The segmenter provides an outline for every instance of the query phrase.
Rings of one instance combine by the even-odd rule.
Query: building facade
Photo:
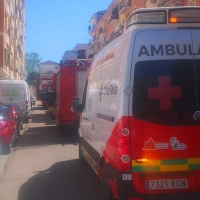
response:
[[[0,0],[0,79],[23,79],[24,77],[24,64],[25,50],[24,52],[25,44],[25,0]]]
[[[57,73],[59,70],[59,63],[52,61],[48,60],[50,61],[43,62],[38,65],[39,69],[40,78],[52,78],[54,73]]]
[[[92,39],[91,40],[89,48],[89,54],[92,55],[97,53],[108,43],[117,37],[121,34],[122,34],[123,25],[126,20],[134,10],[141,8],[159,7],[163,7],[186,6],[200,6],[200,0],[113,0],[107,9],[108,10],[96,12],[89,21],[91,25],[88,28],[88,32]]]

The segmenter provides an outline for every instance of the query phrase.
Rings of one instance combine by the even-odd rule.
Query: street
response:
[[[77,138],[73,137],[73,132],[68,131],[64,138],[58,136],[58,129],[54,121],[50,116],[47,110],[43,110],[42,107],[41,102],[37,102],[36,106],[33,107],[32,118],[28,124],[24,124],[24,129],[15,144],[10,155],[3,155],[0,160],[0,199],[3,200],[101,200],[101,193],[100,180],[89,165],[83,166],[79,163],[78,156],[78,147]]]

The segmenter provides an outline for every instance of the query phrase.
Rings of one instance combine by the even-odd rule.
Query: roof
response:
[[[76,45],[73,50],[86,49],[88,48],[88,44],[80,43],[76,44]]]
[[[59,63],[55,62],[48,60],[50,61],[43,62],[38,64],[41,65],[59,65]]]
[[[94,13],[89,21],[90,22],[91,21],[93,17],[98,16],[103,16],[105,14],[106,10],[102,10],[104,11],[101,11]]]

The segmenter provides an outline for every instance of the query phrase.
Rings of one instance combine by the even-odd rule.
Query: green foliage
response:
[[[38,71],[38,64],[41,62],[42,58],[40,58],[39,54],[34,52],[30,52],[32,53],[26,53],[25,56],[25,66],[26,74],[31,71]]]
[[[29,85],[34,85],[36,84],[36,80],[39,76],[39,73],[38,66],[42,59],[42,57],[41,59],[38,53],[30,52],[32,53],[26,53],[25,56],[25,66],[26,76],[26,80]]]
[[[39,72],[37,71],[29,71],[27,75],[26,80],[29,85],[35,85],[36,84],[36,80],[39,76]]]

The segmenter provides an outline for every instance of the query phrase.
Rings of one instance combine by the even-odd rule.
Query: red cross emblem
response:
[[[172,110],[172,101],[171,103],[172,98],[181,98],[181,87],[171,87],[170,78],[169,76],[160,76],[158,77],[159,81],[159,87],[156,87],[148,88],[148,98],[151,99],[159,99],[160,101],[160,110]]]

